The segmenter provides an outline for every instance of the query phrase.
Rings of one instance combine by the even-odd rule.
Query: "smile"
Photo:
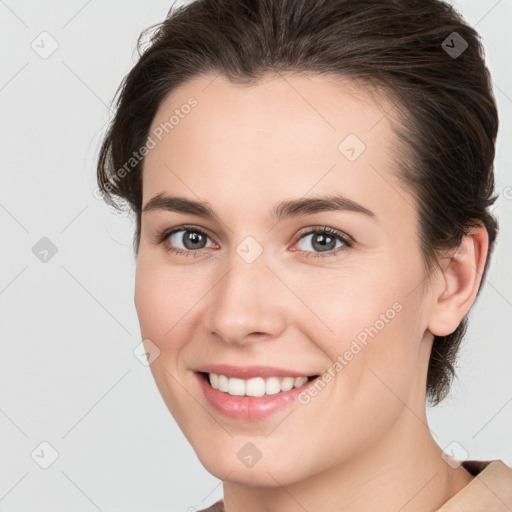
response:
[[[196,369],[196,375],[205,398],[214,411],[226,417],[242,421],[253,421],[262,420],[273,414],[290,406],[297,401],[298,396],[314,379],[318,378],[319,374],[309,376],[302,373],[287,370],[265,367],[249,367],[243,368],[224,365],[213,365]]]
[[[303,386],[309,379],[308,377],[281,377],[273,376],[265,378],[263,377],[256,377],[246,380],[232,377],[232,378],[214,373],[208,373],[209,384],[215,389],[233,396],[243,396],[260,397],[266,395],[272,395]]]

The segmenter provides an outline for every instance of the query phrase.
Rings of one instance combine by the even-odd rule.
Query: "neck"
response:
[[[302,481],[283,487],[276,482],[276,487],[253,487],[227,481],[224,485],[224,505],[227,512],[242,510],[246,512],[302,512],[306,510],[321,510],[327,512],[353,512],[373,510],[400,512],[434,512],[472,480],[472,475],[461,466],[452,469],[441,456],[442,451],[433,438],[427,424],[425,406],[421,411],[413,411],[406,407],[394,427],[375,445],[370,446],[352,458],[329,468]]]

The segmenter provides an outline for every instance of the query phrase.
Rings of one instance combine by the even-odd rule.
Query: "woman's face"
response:
[[[137,269],[135,303],[153,374],[164,401],[205,467],[218,478],[270,487],[298,481],[348,460],[357,461],[376,453],[376,447],[415,415],[402,414],[407,407],[420,417],[424,408],[426,371],[432,335],[428,331],[433,296],[427,287],[418,239],[418,219],[414,200],[394,175],[397,169],[391,153],[395,141],[387,113],[394,106],[382,97],[378,105],[361,89],[315,76],[267,79],[256,86],[235,86],[222,77],[199,77],[175,90],[161,105],[152,124],[143,174],[143,208]],[[207,373],[225,376],[211,378],[216,390],[210,385]],[[203,204],[202,211],[184,201]]]

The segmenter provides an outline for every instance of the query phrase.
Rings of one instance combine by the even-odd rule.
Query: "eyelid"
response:
[[[153,240],[154,244],[159,244],[163,243],[173,234],[177,232],[184,231],[191,231],[200,233],[206,235],[209,239],[214,240],[208,229],[206,229],[195,225],[189,224],[184,224],[160,231],[156,234]]]
[[[355,243],[354,239],[346,233],[338,229],[323,225],[318,225],[314,226],[310,226],[306,228],[301,229],[296,236],[296,242],[304,235],[319,233],[323,233],[325,232],[338,237],[344,241],[344,242],[352,244]]]

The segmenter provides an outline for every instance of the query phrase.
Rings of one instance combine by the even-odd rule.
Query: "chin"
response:
[[[307,477],[307,469],[301,462],[301,454],[297,452],[297,458],[294,462],[273,451],[266,456],[261,452],[261,458],[257,459],[258,456],[250,440],[244,441],[235,438],[230,440],[230,445],[214,450],[212,445],[207,446],[193,447],[198,458],[207,471],[218,479],[256,487],[275,487],[279,485],[289,485]],[[290,454],[289,450],[284,452]],[[251,452],[253,457],[251,461]]]

